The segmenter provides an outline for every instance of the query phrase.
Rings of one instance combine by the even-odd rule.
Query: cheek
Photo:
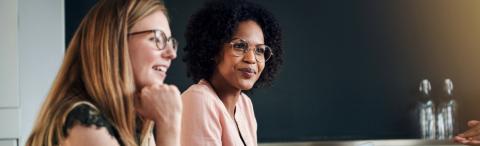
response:
[[[238,65],[238,62],[235,57],[224,57],[220,64],[217,66],[219,66],[219,70],[224,70],[222,71],[229,73],[226,75],[230,74],[231,75],[235,73],[235,67],[237,63]]]
[[[224,61],[221,61],[217,66],[217,68],[221,75],[226,77],[230,76],[228,75],[231,74],[231,68],[230,66],[232,65],[228,65],[230,64]]]
[[[257,65],[258,69],[258,72],[257,77],[261,77],[260,76],[265,68],[265,64],[259,64]]]
[[[140,64],[141,64],[141,60],[142,56],[138,47],[138,46],[134,47],[130,47],[130,53],[131,63],[134,69],[138,69]]]
[[[134,71],[134,73],[138,75],[141,72],[151,64],[155,60],[154,53],[152,50],[147,47],[149,46],[145,46],[140,43],[134,43],[128,46],[130,50],[129,50],[131,61]]]
[[[139,62],[143,63],[141,65],[145,66],[149,65],[147,66],[153,65],[153,61],[154,63],[157,57],[155,56],[155,52],[148,50],[146,50],[140,53],[139,54]]]

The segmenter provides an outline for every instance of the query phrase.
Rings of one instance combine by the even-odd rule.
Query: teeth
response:
[[[162,72],[166,70],[166,68],[161,66],[155,66],[151,68],[157,71],[162,71]]]

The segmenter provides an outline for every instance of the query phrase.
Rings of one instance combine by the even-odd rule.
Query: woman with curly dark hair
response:
[[[257,125],[251,100],[244,92],[256,88],[270,85],[282,62],[281,30],[277,21],[269,11],[257,4],[243,0],[216,0],[208,3],[191,17],[186,33],[187,46],[183,49],[186,54],[184,58],[188,69],[188,75],[197,83],[188,88],[182,95],[184,110],[182,118],[182,131],[181,141],[184,146],[204,145],[213,146],[233,146],[242,145],[253,146],[257,145]]]

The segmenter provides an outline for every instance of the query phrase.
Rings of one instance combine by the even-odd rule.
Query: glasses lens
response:
[[[254,50],[254,51],[256,59],[259,62],[265,62],[269,60],[272,55],[272,51],[270,47],[266,45],[262,44],[259,45],[258,44]],[[242,56],[249,51],[249,45],[246,41],[239,39],[235,39],[237,40],[233,40],[230,44],[232,45],[232,51],[235,56]]]
[[[164,32],[160,30],[156,30],[155,32],[156,42],[157,47],[159,50],[163,50],[165,48],[166,42],[167,39],[165,34]]]
[[[248,43],[245,42],[241,40],[237,40],[230,43],[232,44],[233,52],[235,56],[242,56],[246,51],[247,53],[248,47]]]
[[[268,61],[268,58],[269,60],[272,55],[272,51],[271,48],[265,45],[264,44],[264,49],[263,53],[264,61]]]
[[[233,43],[233,47],[236,49],[241,50],[243,50],[248,47],[248,44],[244,42],[235,42],[237,43]]]
[[[267,48],[265,47],[267,46],[261,45],[257,47],[255,51],[256,54],[258,55],[262,55],[262,57],[265,53]]]
[[[177,51],[178,46],[178,42],[175,38],[171,37],[170,36],[170,40],[169,38],[172,47],[173,49],[173,50]]]

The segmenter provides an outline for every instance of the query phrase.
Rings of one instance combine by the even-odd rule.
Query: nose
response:
[[[250,49],[244,54],[243,59],[243,61],[250,64],[255,64],[256,62],[256,57],[254,51],[256,49]]]
[[[175,48],[174,48],[170,45],[166,45],[165,48],[162,53],[162,57],[173,60],[174,59],[177,57],[177,52]]]

